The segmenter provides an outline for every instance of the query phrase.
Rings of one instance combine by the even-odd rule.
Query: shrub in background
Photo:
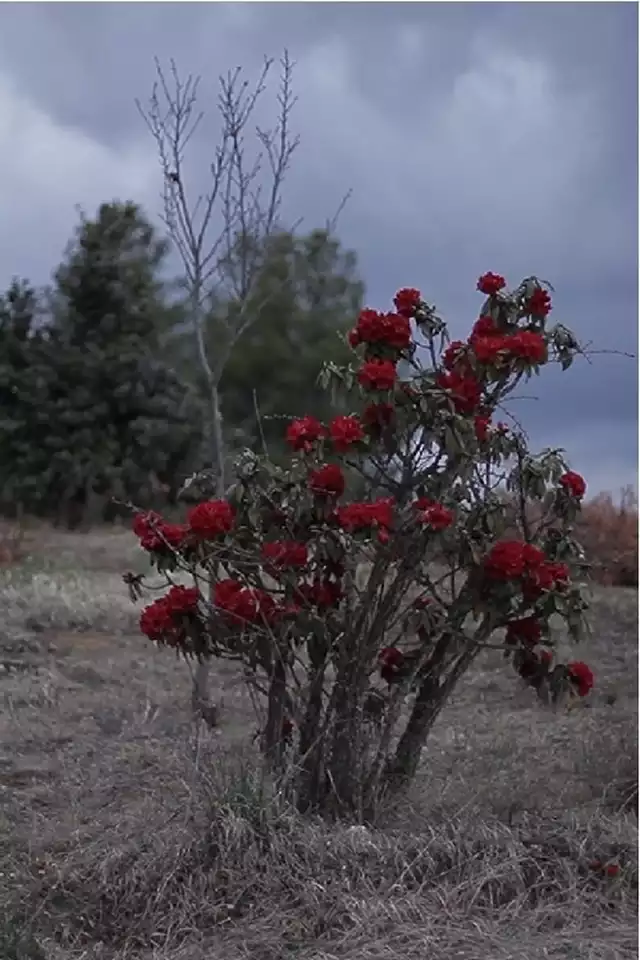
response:
[[[638,587],[638,508],[635,492],[629,487],[622,491],[620,506],[615,504],[610,494],[601,494],[585,504],[575,525],[587,558],[593,564],[592,575],[599,582],[609,585]]]
[[[581,476],[569,470],[558,449],[532,456],[523,435],[492,418],[515,388],[551,360],[568,368],[579,348],[574,335],[560,324],[549,328],[550,295],[536,278],[528,278],[510,293],[502,277],[489,273],[478,279],[478,289],[487,297],[467,341],[448,342],[445,323],[414,288],[397,292],[394,313],[363,310],[348,339],[357,360],[344,369],[329,363],[321,374],[324,385],[349,397],[352,411],[324,424],[309,416],[291,422],[287,432],[291,458],[285,468],[247,451],[236,463],[236,481],[225,500],[206,501],[191,508],[184,524],[168,523],[155,514],[138,513],[133,528],[171,589],[142,612],[140,628],[151,640],[192,658],[218,658],[238,661],[262,709],[262,755],[278,787],[302,810],[367,819],[383,792],[403,787],[413,778],[431,728],[459,680],[484,648],[498,645],[513,668],[546,701],[588,695],[594,678],[586,663],[556,663],[549,620],[560,616],[576,641],[580,638],[586,605],[579,581],[584,553],[571,534],[587,486]],[[369,495],[349,500],[346,479],[350,471],[358,472]],[[190,571],[193,587],[174,585],[171,575],[178,569]],[[508,517],[501,493],[506,483],[517,509]],[[127,576],[134,597],[143,595],[144,579]],[[538,504],[539,519],[533,525],[526,510],[529,503]],[[412,374],[401,379],[399,363]],[[512,520],[518,533],[506,534]]]

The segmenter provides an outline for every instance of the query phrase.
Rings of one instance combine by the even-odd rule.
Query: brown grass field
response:
[[[137,609],[128,598],[120,573],[128,567],[143,570],[145,561],[128,533],[56,534],[40,530],[28,546],[32,557],[0,569],[3,617],[0,629],[0,959],[15,960],[400,960],[621,960],[637,956],[637,590],[594,587],[591,636],[579,653],[595,670],[598,684],[589,699],[570,712],[544,709],[529,690],[520,688],[496,651],[489,651],[466,678],[433,732],[417,783],[403,802],[384,809],[374,829],[334,827],[298,819],[260,784],[250,739],[256,724],[239,676],[229,665],[213,667],[214,695],[221,706],[220,728],[204,734],[194,762],[187,665],[165,651],[155,650],[137,631]],[[615,876],[604,876],[592,867],[595,860],[620,868]]]

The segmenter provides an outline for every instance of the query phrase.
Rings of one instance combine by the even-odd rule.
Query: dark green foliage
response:
[[[48,422],[47,406],[50,363],[46,335],[42,329],[36,292],[27,281],[14,278],[6,294],[0,297],[0,500],[4,512],[14,513],[20,505],[32,510],[39,506],[43,491],[38,475],[44,468],[44,463],[38,450]]]
[[[323,360],[348,363],[350,352],[343,339],[354,323],[362,303],[363,286],[357,275],[355,254],[341,249],[340,242],[322,230],[315,230],[308,235],[299,238],[289,233],[281,233],[272,239],[262,274],[254,292],[250,309],[255,312],[255,318],[229,358],[221,380],[222,405],[225,422],[257,441],[258,435],[255,406],[257,402],[265,438],[271,451],[277,453],[284,431],[283,419],[269,419],[312,414],[322,419],[330,413],[330,399],[317,382]]]
[[[22,315],[35,308],[25,289],[22,299],[8,295],[10,318],[4,322],[3,357],[12,369],[12,387],[2,406],[12,423],[4,425],[0,442],[3,452],[2,483],[5,497],[20,501],[26,509],[49,514],[71,524],[91,513],[90,519],[104,519],[106,503],[113,497],[151,506],[161,490],[171,499],[185,471],[193,467],[193,453],[199,442],[199,419],[193,398],[167,364],[158,359],[161,338],[167,323],[167,309],[159,273],[166,250],[138,208],[133,203],[102,205],[94,222],[83,218],[63,263],[57,271],[49,321],[45,329],[36,332]]]

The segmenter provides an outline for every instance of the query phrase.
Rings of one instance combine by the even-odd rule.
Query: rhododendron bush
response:
[[[571,535],[586,488],[582,476],[568,469],[558,449],[532,456],[521,428],[514,427],[504,403],[518,386],[552,361],[568,368],[579,347],[568,328],[550,325],[551,297],[540,281],[530,277],[509,293],[502,277],[488,272],[476,284],[485,299],[467,340],[450,342],[444,322],[415,288],[397,292],[393,312],[362,311],[348,339],[355,354],[349,368],[326,367],[320,376],[327,389],[347,395],[352,412],[322,424],[311,416],[292,421],[285,432],[292,455],[286,469],[248,450],[239,457],[227,499],[201,502],[189,511],[183,524],[169,524],[156,515],[137,513],[133,527],[170,589],[144,609],[139,626],[149,639],[187,657],[238,660],[261,708],[261,749],[273,777],[301,809],[367,816],[383,791],[405,784],[414,776],[428,734],[458,681],[485,647],[501,648],[515,678],[530,685],[545,703],[588,695],[594,681],[589,667],[580,661],[560,662],[554,651],[554,621],[564,621],[572,638],[579,640],[586,606],[579,582],[584,554]],[[172,582],[175,570],[189,571],[194,585],[186,587]],[[531,525],[527,504],[538,503],[540,520]],[[350,496],[355,477],[366,495]]]

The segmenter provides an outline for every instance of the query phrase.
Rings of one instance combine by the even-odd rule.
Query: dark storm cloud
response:
[[[147,96],[153,81],[153,56],[175,58],[181,70],[203,75],[203,105],[214,100],[217,74],[242,63],[254,77],[264,54],[276,55],[287,45],[297,63],[297,127],[303,140],[288,186],[287,211],[310,227],[332,214],[347,188],[355,192],[339,224],[342,239],[357,250],[371,305],[383,305],[397,286],[417,283],[450,321],[453,334],[464,334],[480,306],[474,279],[487,268],[504,272],[513,283],[532,272],[552,282],[557,291],[552,317],[569,325],[594,348],[637,352],[637,9],[635,4],[91,4],[4,4],[0,9],[0,136],[9,149],[0,160],[0,250],[3,278],[17,271],[43,283],[72,228],[75,201],[90,207],[113,196],[131,196],[154,210],[160,185],[155,155],[132,101]],[[582,467],[610,487],[637,480],[637,362],[600,354],[561,377],[552,370],[530,385],[539,400],[519,402],[518,411],[537,443],[564,443]],[[194,159],[206,165],[208,143],[203,128]],[[268,121],[272,101],[265,101],[263,120]]]

